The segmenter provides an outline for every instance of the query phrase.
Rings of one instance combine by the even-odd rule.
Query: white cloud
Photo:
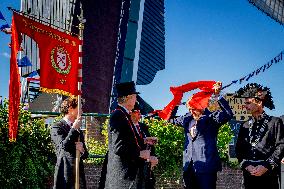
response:
[[[4,53],[1,53],[1,55],[7,58],[10,58],[10,54],[6,52],[2,52]]]

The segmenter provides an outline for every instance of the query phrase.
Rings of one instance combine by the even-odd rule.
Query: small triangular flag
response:
[[[38,70],[34,71],[28,74],[28,77],[33,77],[37,75],[38,75],[38,71],[36,71]]]
[[[1,20],[5,20],[5,19],[1,11],[0,12],[0,18]]]
[[[28,58],[29,57],[25,56],[23,57],[19,60],[18,61],[18,66],[21,67],[32,66],[32,64]]]
[[[7,24],[2,25],[0,26],[0,30],[3,30],[7,28],[9,28],[11,27]]]

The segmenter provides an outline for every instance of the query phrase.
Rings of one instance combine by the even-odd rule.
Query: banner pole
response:
[[[82,92],[81,91],[82,79],[82,54],[83,36],[84,24],[85,20],[83,19],[82,8],[81,9],[81,14],[79,18],[80,23],[79,26],[79,37],[80,41],[79,48],[79,60],[78,77],[78,91]],[[79,173],[80,155],[80,151],[78,150],[76,150],[76,154],[75,171],[76,169],[75,176],[75,189],[79,189],[80,187],[80,177]],[[81,95],[78,95],[78,113],[77,117],[80,117],[82,113]],[[78,142],[80,142],[80,137],[79,135]]]

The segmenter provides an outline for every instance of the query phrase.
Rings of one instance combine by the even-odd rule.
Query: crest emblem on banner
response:
[[[67,51],[64,47],[60,46],[56,46],[58,47],[54,47],[51,51],[51,59],[52,65],[58,73],[65,74],[69,74],[71,67],[71,62],[70,57]]]

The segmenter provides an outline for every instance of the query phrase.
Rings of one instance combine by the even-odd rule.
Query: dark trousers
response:
[[[191,162],[187,170],[183,172],[184,188],[187,189],[216,189],[217,173],[218,172],[210,173],[196,173]]]
[[[243,173],[244,179],[244,183],[245,189],[279,189],[279,179],[278,175],[270,172],[268,172],[261,176],[255,176],[249,175],[251,174],[246,171]]]
[[[281,165],[281,189],[284,189],[284,165],[282,162]]]

